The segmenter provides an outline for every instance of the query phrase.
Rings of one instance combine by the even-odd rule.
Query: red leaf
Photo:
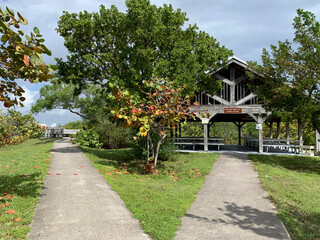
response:
[[[38,169],[40,167],[36,166],[35,169]]]
[[[82,168],[85,166],[80,166]]]
[[[62,175],[59,173],[55,174],[58,175]]]
[[[47,175],[51,175],[51,173],[47,173]]]
[[[135,113],[139,112],[135,109],[132,109],[133,114],[134,113]]]
[[[118,177],[113,177],[115,179]]]
[[[5,213],[10,214],[16,213],[15,212],[15,210],[10,210]]]
[[[79,175],[75,173],[75,174],[72,175]]]

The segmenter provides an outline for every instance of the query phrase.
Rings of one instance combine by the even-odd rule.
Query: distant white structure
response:
[[[62,127],[46,127],[45,133],[44,134],[44,138],[61,138],[65,136],[75,135],[75,134],[81,130],[77,129],[66,129]]]

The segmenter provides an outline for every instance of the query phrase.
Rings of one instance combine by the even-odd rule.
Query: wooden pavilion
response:
[[[209,129],[212,124],[216,122],[232,122],[237,126],[239,135],[239,145],[241,145],[241,127],[248,122],[256,122],[256,127],[259,133],[258,135],[258,139],[248,139],[249,143],[255,145],[258,149],[259,153],[262,153],[266,149],[280,145],[283,147],[297,147],[298,151],[301,151],[302,145],[302,125],[299,123],[298,129],[299,141],[293,141],[289,139],[289,126],[287,123],[286,140],[280,140],[280,119],[268,119],[271,113],[268,113],[263,107],[256,94],[250,91],[248,77],[246,73],[248,67],[247,63],[235,57],[231,57],[228,62],[227,67],[219,69],[211,74],[213,78],[218,79],[222,81],[222,87],[215,95],[205,92],[197,93],[195,97],[195,101],[200,102],[200,107],[192,106],[191,111],[193,111],[203,125],[204,135],[203,143],[204,147],[204,151],[208,151],[209,139]],[[262,125],[265,121],[270,129],[270,139],[263,139]],[[277,121],[277,137],[272,140],[272,126],[273,121]],[[258,84],[254,81],[250,81],[250,84]],[[316,146],[316,151],[319,151]]]

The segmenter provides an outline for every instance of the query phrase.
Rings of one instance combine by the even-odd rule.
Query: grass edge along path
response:
[[[319,203],[320,195],[320,157],[288,156],[260,155],[248,155],[252,161],[262,183],[263,188],[267,191],[271,199],[277,210],[277,215],[283,222],[293,240],[320,240],[320,207]]]
[[[53,144],[53,139],[32,139],[16,145],[0,147],[0,239],[25,239],[30,229],[30,225],[34,216],[36,206],[39,200],[44,181],[47,175],[48,167],[51,160],[51,151]]]
[[[134,217],[138,219],[143,230],[147,234],[153,239],[160,239],[162,240],[173,239],[178,228],[181,224],[181,217],[183,217],[196,197],[197,192],[200,190],[205,180],[206,175],[210,173],[214,162],[218,158],[219,154],[187,153],[177,153],[174,157],[175,160],[171,160],[159,162],[158,169],[158,173],[153,175],[143,174],[143,171],[148,168],[144,161],[134,159],[132,151],[128,149],[114,150],[103,150],[81,147],[82,150],[111,186],[114,191],[118,194],[132,213]]]

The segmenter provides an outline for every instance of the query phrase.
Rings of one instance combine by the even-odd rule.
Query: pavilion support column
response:
[[[244,121],[243,123],[237,122],[239,123],[233,122],[237,127],[238,129],[238,145],[241,145],[241,138],[242,140],[241,133],[241,129],[245,123]]]
[[[301,121],[302,120],[298,120],[298,133],[299,149],[299,154],[302,150],[303,142],[303,135],[302,131],[303,125]]]
[[[317,153],[320,152],[320,135],[318,131],[316,129],[315,134],[315,154],[319,154]]]
[[[276,135],[277,139],[280,139],[280,122],[281,124],[280,119],[278,119],[277,122],[277,137]]]
[[[258,124],[261,124],[261,128],[260,126],[258,130],[259,132],[259,153],[263,153],[263,133],[262,128],[263,120],[259,115],[258,118]]]
[[[181,127],[181,122],[179,122],[179,138],[181,138],[181,130],[182,132]]]
[[[202,118],[202,122],[204,131],[204,151],[207,152],[208,150],[208,130],[209,120],[211,119]]]

